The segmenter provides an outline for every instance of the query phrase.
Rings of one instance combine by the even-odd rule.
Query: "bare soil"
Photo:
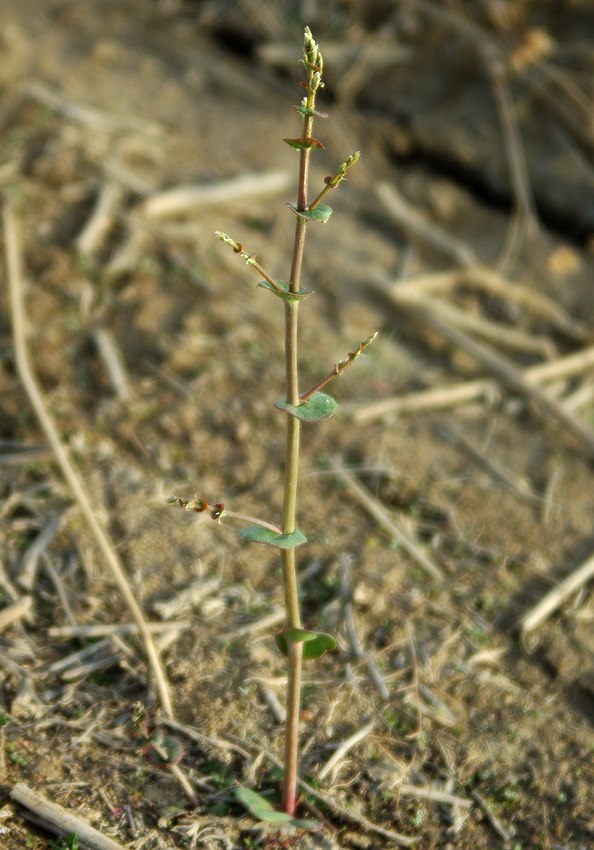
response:
[[[291,834],[294,847],[382,848],[395,845],[381,830],[409,835],[424,850],[587,850],[594,845],[594,620],[591,583],[581,587],[527,635],[519,627],[532,606],[594,554],[592,449],[551,412],[494,373],[416,314],[378,293],[378,283],[448,272],[479,263],[565,312],[565,326],[512,295],[483,291],[469,272],[461,284],[435,291],[429,300],[492,323],[487,345],[519,370],[589,350],[592,344],[593,92],[592,6],[588,2],[275,3],[4,0],[0,41],[0,181],[18,216],[24,250],[29,343],[48,408],[125,565],[131,585],[149,620],[186,623],[159,637],[185,753],[179,765],[195,787],[200,805],[192,810],[175,778],[129,729],[134,704],[157,710],[142,649],[133,636],[75,637],[56,628],[130,622],[128,613],[37,424],[16,368],[5,274],[0,293],[0,614],[29,594],[32,608],[0,633],[0,846],[7,849],[67,847],[13,802],[10,790],[21,781],[130,849],[285,847],[241,809],[232,793],[237,782],[276,795],[283,735],[273,700],[284,701],[284,664],[272,637],[282,626],[282,592],[277,552],[238,541],[234,525],[166,507],[166,496],[194,494],[274,522],[281,512],[284,418],[271,404],[284,395],[282,307],[212,233],[220,228],[243,242],[275,276],[288,277],[296,156],[280,139],[296,135],[302,14],[327,56],[328,83],[316,132],[327,147],[314,161],[313,187],[355,148],[363,151],[360,168],[332,198],[332,220],[309,230],[304,285],[315,292],[301,311],[302,387],[312,385],[371,332],[381,330],[379,341],[330,390],[342,404],[334,419],[304,427],[299,523],[309,541],[299,552],[305,624],[337,635],[339,649],[305,668],[301,775],[344,810],[307,798],[299,811],[324,823],[321,835]],[[183,185],[215,186],[239,175],[286,172],[286,189],[214,202],[162,217],[150,216],[150,204],[161,191]],[[363,418],[377,401],[488,378],[490,385],[473,402]],[[592,365],[546,385],[548,395],[594,434]],[[380,508],[433,560],[445,578],[435,579],[378,520]],[[80,240],[100,198],[111,202],[106,228],[86,251]],[[412,207],[397,223],[376,191],[387,181]],[[335,474],[339,462],[374,501],[371,514]],[[337,747],[367,726],[367,732],[325,776],[317,778]]]

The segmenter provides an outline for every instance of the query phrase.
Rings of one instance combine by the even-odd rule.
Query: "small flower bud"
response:
[[[213,520],[220,521],[223,514],[225,508],[224,503],[217,503],[211,511],[210,515]]]

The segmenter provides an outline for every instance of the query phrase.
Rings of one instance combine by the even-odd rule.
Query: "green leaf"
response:
[[[312,221],[326,223],[330,217],[333,211],[331,207],[325,204],[320,203],[312,210],[299,210],[295,204],[288,203],[288,205],[299,217]]]
[[[282,291],[277,290],[266,280],[261,281],[256,285],[274,293],[278,297],[287,302],[302,300],[312,293],[312,292],[302,288],[296,293],[289,292],[289,283],[277,278],[276,283],[281,287]]]
[[[242,539],[248,542],[257,542],[275,546],[284,549],[294,548],[305,543],[307,539],[303,533],[297,529],[289,534],[283,534],[256,525],[252,525],[244,528],[238,532],[238,536]]]
[[[303,421],[318,421],[327,419],[334,415],[338,408],[338,403],[330,396],[322,392],[316,392],[306,401],[296,406],[291,405],[287,402],[283,400],[275,402],[274,406],[278,409],[282,410]]]
[[[295,150],[308,150],[312,148],[325,149],[325,147],[317,138],[309,137],[304,139],[298,138],[286,138],[282,140]]]
[[[259,794],[250,789],[240,786],[235,789],[235,795],[239,802],[258,820],[279,824],[288,823],[294,819],[288,813],[276,811],[268,800]]]
[[[313,819],[292,819],[292,826],[302,829],[310,831],[319,831],[322,827],[321,822]]]
[[[319,658],[328,651],[336,649],[337,644],[335,638],[331,635],[327,633],[322,633],[293,628],[280,633],[275,636],[276,643],[280,650],[285,656],[288,655],[288,643],[303,643],[303,659],[312,659]]]
[[[294,108],[304,117],[311,117],[316,116],[322,118],[328,117],[327,113],[320,112],[314,109],[302,104]]]

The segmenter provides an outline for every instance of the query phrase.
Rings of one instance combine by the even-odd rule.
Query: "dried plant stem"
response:
[[[349,491],[362,506],[399,544],[416,563],[437,581],[443,581],[445,576],[442,570],[414,539],[405,531],[372,494],[357,481],[355,477],[342,462],[338,457],[330,459],[331,469],[339,480],[347,487]]]
[[[398,291],[374,278],[373,284],[379,290],[384,292],[399,308],[411,313],[454,345],[462,349],[505,384],[511,387],[530,400],[539,408],[541,415],[551,415],[575,438],[582,452],[590,458],[594,458],[594,432],[581,422],[553,398],[550,393],[534,383],[529,383],[520,369],[508,359],[483,343],[477,341],[461,330],[449,324],[440,317],[439,308],[435,303],[426,298],[407,295],[403,298]]]
[[[101,833],[76,815],[60,806],[47,800],[24,783],[19,782],[12,788],[10,795],[17,803],[26,809],[29,817],[44,828],[59,836],[63,837],[75,832],[82,847],[92,850],[124,850],[123,846],[108,836]]]
[[[124,569],[114,547],[95,515],[82,480],[59,437],[57,429],[47,409],[32,366],[26,339],[26,321],[24,299],[22,288],[21,255],[16,221],[10,205],[6,203],[3,210],[4,237],[12,319],[16,365],[22,383],[63,474],[96,541],[138,629],[154,680],[163,712],[168,717],[173,717],[173,709],[166,680],[156,648],[139,605],[126,577]]]
[[[570,574],[539,601],[537,605],[530,609],[523,617],[520,624],[521,633],[523,637],[536,628],[564,603],[571,595],[579,590],[594,577],[594,555],[589,558],[576,570]]]

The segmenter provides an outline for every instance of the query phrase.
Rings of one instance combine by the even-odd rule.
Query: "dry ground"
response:
[[[296,836],[295,847],[393,847],[383,830],[412,836],[421,850],[588,850],[594,842],[592,709],[594,696],[592,584],[583,583],[534,628],[520,628],[535,604],[592,556],[594,424],[592,242],[594,228],[591,7],[588,2],[228,3],[3,0],[0,181],[18,217],[25,256],[29,342],[48,408],[83,477],[95,510],[114,541],[136,596],[150,620],[184,624],[159,636],[185,752],[181,765],[200,798],[192,812],[179,785],[129,733],[130,709],[153,699],[141,646],[129,635],[77,636],[76,625],[128,623],[128,613],[38,426],[16,369],[6,279],[2,276],[0,330],[1,762],[0,845],[8,849],[61,847],[9,795],[22,782],[128,848],[277,847],[232,798],[236,782],[274,793],[279,773],[267,756],[282,752],[283,663],[272,638],[283,619],[276,553],[238,542],[233,527],[165,507],[168,493],[193,493],[272,520],[280,514],[284,419],[270,404],[283,395],[281,308],[212,233],[217,227],[242,240],[276,276],[287,277],[296,158],[280,138],[296,135],[297,76],[303,18],[313,26],[328,63],[327,120],[316,127],[326,146],[313,170],[317,181],[356,147],[364,151],[360,169],[333,199],[334,216],[325,227],[310,227],[304,284],[316,292],[302,307],[302,383],[309,386],[367,335],[379,328],[380,340],[332,391],[343,404],[336,418],[304,430],[300,519],[310,541],[300,552],[305,622],[338,635],[339,650],[307,668],[302,729],[302,774],[343,810],[317,799],[301,806],[326,824],[320,837]],[[183,185],[217,186],[239,176],[277,174],[285,186],[265,192],[261,176],[248,194],[166,212],[161,191]],[[338,747],[362,729],[361,737],[332,768],[323,769]],[[32,600],[24,616],[4,621],[25,596]],[[525,376],[538,363],[552,370]]]

